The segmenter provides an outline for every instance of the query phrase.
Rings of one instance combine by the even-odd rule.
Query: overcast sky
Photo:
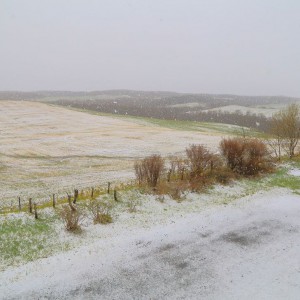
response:
[[[0,90],[93,90],[116,89],[161,90],[189,92],[212,93],[229,93],[253,95],[277,95],[300,96],[300,0],[127,0],[0,0]]]

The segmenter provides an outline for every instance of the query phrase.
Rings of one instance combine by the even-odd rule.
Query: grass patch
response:
[[[267,183],[272,187],[279,187],[291,189],[293,191],[299,190],[300,188],[300,177],[298,176],[289,175],[288,173],[288,169],[286,168],[282,168],[278,170],[275,175],[271,177],[270,181]]]
[[[51,224],[51,220],[36,220],[38,221],[31,220],[17,219],[6,218],[0,222],[0,269],[6,266],[13,265],[17,265],[22,262],[26,262],[34,260],[38,258],[44,257],[50,254],[52,248],[50,242],[52,240],[53,246],[56,241],[48,236],[53,232]]]
[[[300,168],[300,161],[292,161],[288,160],[288,166],[282,166],[278,167],[274,173],[267,176],[265,176],[262,180],[260,177],[254,178],[250,180],[246,179],[248,181],[248,185],[253,187],[256,186],[260,188],[261,189],[277,187],[287,188],[292,190],[293,191],[299,190],[300,188],[300,176],[298,176],[290,175],[289,172],[292,167],[296,168]]]
[[[279,187],[288,188],[294,191],[300,189],[300,178],[295,176],[286,176],[284,177],[277,177],[272,179],[270,183],[273,186]]]

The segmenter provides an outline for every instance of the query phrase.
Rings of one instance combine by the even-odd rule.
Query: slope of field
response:
[[[170,154],[184,151],[185,147],[193,143],[201,143],[212,149],[216,149],[222,135],[216,131],[206,127],[200,128],[177,130],[135,119],[122,119],[96,115],[86,113],[34,102],[10,101],[0,101],[1,140],[0,147],[1,169],[0,176],[1,184],[0,189],[1,201],[11,201],[20,195],[24,199],[28,197],[39,198],[48,198],[53,193],[63,193],[75,187],[82,188],[88,186],[103,184],[108,181],[121,180],[126,180],[133,177],[132,165],[135,159],[153,153],[160,153],[165,156]]]

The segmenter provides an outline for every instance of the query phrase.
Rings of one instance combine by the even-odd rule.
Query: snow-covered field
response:
[[[219,111],[231,113],[236,113],[234,112],[238,111],[243,114],[251,113],[252,114],[262,114],[266,116],[267,117],[272,117],[273,114],[279,111],[282,107],[283,106],[277,107],[279,106],[272,107],[274,106],[256,107],[249,107],[238,105],[226,105],[228,106],[224,106],[206,110],[202,110],[205,111]]]
[[[102,239],[98,238],[86,245],[78,247],[73,250],[26,264],[22,266],[9,268],[0,274],[0,299],[7,299],[299,299],[300,291],[300,262],[299,258],[300,244],[300,197],[285,189],[273,189],[266,192],[260,192],[250,196],[243,197],[226,205],[212,205],[198,195],[198,200],[202,208],[188,213],[184,208],[156,224],[137,214],[137,218],[144,219],[144,225],[138,221],[136,226],[124,227],[117,226],[105,227]]]
[[[137,158],[159,152],[165,156],[171,154],[183,152],[188,145],[194,143],[201,143],[211,148],[216,149],[221,137],[215,132],[179,131],[161,127],[145,122],[140,122],[90,114],[35,102],[9,101],[0,101],[0,137],[1,141],[0,148],[1,166],[0,179],[1,183],[0,188],[1,204],[17,203],[17,196],[21,196],[23,202],[30,197],[37,199],[48,199],[52,193],[64,194],[74,188],[80,188],[102,185],[110,181],[125,181],[133,177],[133,161]]]
[[[40,220],[35,221],[32,215],[26,213],[6,214],[0,216],[0,299],[299,299],[300,291],[300,195],[299,163],[285,165],[282,169],[266,178],[238,181],[226,186],[219,185],[200,194],[187,193],[181,203],[167,197],[142,194],[134,190],[119,191],[119,201],[112,210],[113,223],[108,225],[94,225],[90,218],[86,217],[82,224],[82,234],[68,233],[52,207],[39,210]],[[77,186],[81,187],[104,183],[110,180],[128,180],[132,175],[132,163],[135,158],[159,151],[164,155],[181,152],[190,143],[202,143],[215,150],[222,135],[210,132],[179,131],[157,126],[144,122],[93,115],[38,103],[3,101],[0,105],[1,137],[0,151],[2,164],[0,194],[2,203],[22,192],[24,197],[59,191]],[[128,212],[133,202],[136,206],[136,212]]]
[[[267,117],[268,118],[272,117],[274,113],[278,112],[278,111],[283,109],[288,105],[284,103],[278,104],[280,103],[275,103],[273,104],[268,104],[252,106],[233,105],[229,105],[218,107],[212,109],[202,110],[205,111],[219,111],[223,112],[234,113],[238,111],[242,114],[248,114],[246,113],[255,114],[261,114]],[[300,102],[295,101],[298,105]]]

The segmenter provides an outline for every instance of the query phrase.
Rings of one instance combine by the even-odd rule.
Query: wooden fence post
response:
[[[79,194],[78,189],[74,189],[74,198],[73,203],[75,204],[77,200]]]
[[[169,169],[167,176],[167,182],[170,182],[171,175],[172,171],[172,169]]]
[[[29,198],[29,213],[32,213],[32,198]]]
[[[117,203],[118,202],[117,195],[117,191],[118,190],[114,189],[114,199]]]
[[[35,204],[34,202],[34,209],[35,219],[38,219],[37,206],[36,202]]]
[[[56,206],[55,194],[53,192],[52,199],[52,205],[54,209]]]

